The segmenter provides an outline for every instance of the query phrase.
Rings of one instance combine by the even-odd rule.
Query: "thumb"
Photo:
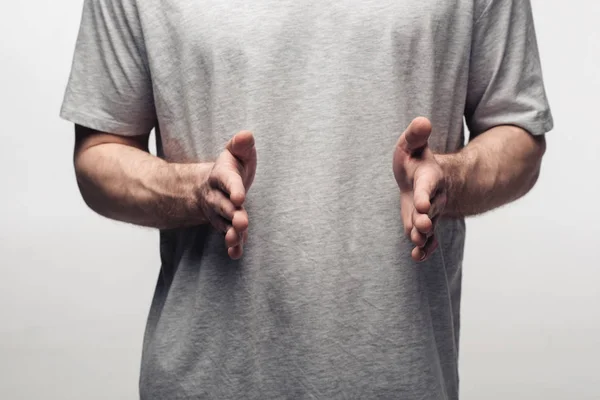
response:
[[[243,162],[250,161],[256,154],[255,147],[255,142],[254,137],[252,133],[248,131],[242,131],[234,135],[232,139],[227,143],[226,148],[231,154]]]
[[[431,121],[424,117],[416,117],[411,123],[403,134],[399,138],[397,146],[402,150],[408,154],[420,153],[427,145],[432,129]]]

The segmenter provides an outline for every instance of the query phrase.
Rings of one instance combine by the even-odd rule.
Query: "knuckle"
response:
[[[217,175],[210,175],[208,181],[210,188],[214,189],[215,188],[219,188],[221,185],[221,180],[219,176]]]
[[[220,175],[220,168],[218,165],[214,165],[209,174],[209,181],[210,181],[214,182],[218,180]]]
[[[207,200],[208,204],[212,207],[214,207],[217,205],[218,201],[217,197],[215,192],[211,190],[211,191],[208,192],[207,196]]]
[[[225,214],[229,214],[231,210],[230,211],[229,203],[226,201],[221,201],[218,205],[220,210]]]

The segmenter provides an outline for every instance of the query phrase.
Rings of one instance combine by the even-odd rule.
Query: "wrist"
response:
[[[166,166],[169,183],[166,197],[172,205],[171,210],[172,222],[177,226],[181,227],[201,225],[207,222],[200,205],[201,187],[208,179],[213,163],[203,163],[175,164],[167,163]]]
[[[173,189],[176,191],[178,195],[188,199],[195,198],[198,188],[207,181],[213,163],[191,163],[189,164],[168,164],[170,171],[171,180],[173,183]]]
[[[462,215],[460,208],[460,202],[458,200],[466,185],[467,178],[466,177],[466,161],[464,155],[457,153],[452,154],[436,154],[435,158],[442,169],[445,183],[445,187],[447,199],[447,203],[445,208],[444,215],[450,217],[457,217]]]

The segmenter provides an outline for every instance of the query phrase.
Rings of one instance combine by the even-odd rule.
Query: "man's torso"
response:
[[[339,1],[244,0],[162,1],[138,2],[158,118],[160,155],[172,162],[212,161],[229,138],[242,128],[255,133],[259,158],[257,176],[246,202],[251,224],[244,258],[236,263],[228,259],[222,236],[205,227],[161,233],[162,269],[148,324],[141,375],[141,394],[144,399],[216,398],[220,399],[333,398],[457,399],[458,393],[457,359],[461,263],[465,228],[462,220],[441,221],[438,234],[442,246],[426,264],[418,266],[410,260],[411,242],[404,237],[400,219],[398,190],[391,169],[392,150],[400,132],[419,114],[431,119],[434,129],[431,144],[434,150],[446,152],[461,148],[474,5],[472,0]]]

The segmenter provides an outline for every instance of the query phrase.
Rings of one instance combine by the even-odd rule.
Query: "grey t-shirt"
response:
[[[543,84],[529,0],[254,0],[86,0],[72,71],[61,114],[64,119],[95,129],[122,135],[140,135],[156,127],[159,155],[170,162],[202,162],[214,160],[232,134],[243,129],[255,132],[259,160],[257,176],[246,203],[251,223],[245,255],[241,261],[229,261],[222,236],[206,227],[161,232],[161,269],[145,335],[140,385],[142,399],[458,399],[459,306],[465,225],[461,219],[441,220],[437,233],[442,245],[425,264],[417,265],[410,259],[411,243],[404,237],[399,209],[399,192],[392,173],[392,153],[397,137],[415,116],[430,117],[434,130],[430,144],[436,152],[453,152],[464,146],[463,121],[473,136],[501,123],[521,126],[537,136],[551,130],[552,120]]]

